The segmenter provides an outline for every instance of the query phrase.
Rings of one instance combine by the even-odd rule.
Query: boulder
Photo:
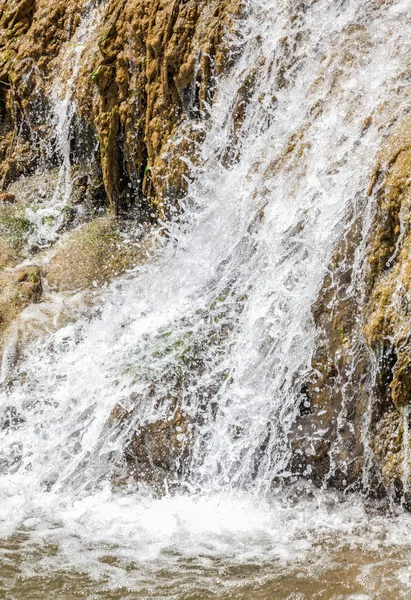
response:
[[[174,488],[181,482],[182,477],[186,471],[192,443],[192,427],[188,415],[178,408],[171,417],[142,425],[133,433],[125,449],[125,456],[128,470],[137,482],[148,484],[161,493]]]
[[[15,319],[20,312],[30,304],[39,302],[42,294],[42,285],[40,271],[39,267],[33,265],[0,272],[0,349],[2,344],[2,338],[11,322]]]
[[[127,223],[123,223],[113,218],[101,217],[70,232],[56,248],[54,254],[45,268],[45,275],[51,289],[57,291],[82,290],[107,283],[117,276],[145,262],[147,255],[148,242],[134,233],[139,230],[133,225],[133,231],[128,236]]]

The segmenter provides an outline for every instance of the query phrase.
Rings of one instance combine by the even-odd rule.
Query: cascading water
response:
[[[197,167],[179,221],[164,226],[152,259],[99,294],[89,315],[28,346],[21,361],[2,383],[2,410],[9,425],[0,432],[0,480],[3,587],[11,599],[18,588],[34,599],[40,576],[52,595],[79,588],[83,597],[160,598],[391,598],[408,597],[410,577],[407,562],[411,522],[404,514],[392,521],[378,516],[365,518],[364,507],[356,499],[341,505],[333,494],[308,489],[300,501],[280,488],[289,475],[288,435],[300,404],[299,387],[315,346],[311,311],[335,245],[350,214],[360,214],[367,209],[366,189],[382,135],[377,124],[402,109],[407,82],[403,78],[405,56],[411,52],[409,2],[290,2],[250,0],[238,34],[241,54],[231,72],[219,81]],[[188,436],[192,449],[179,491],[157,498],[145,487],[111,485],[122,473],[123,450],[134,429],[170,417],[177,407],[189,416]],[[118,405],[130,414],[123,428],[112,427],[110,417]],[[242,100],[242,122],[233,128],[232,112]],[[238,95],[239,82],[247,89],[246,99]],[[61,121],[65,141],[70,118]],[[382,563],[384,545],[390,546]],[[384,573],[383,583],[374,572]]]

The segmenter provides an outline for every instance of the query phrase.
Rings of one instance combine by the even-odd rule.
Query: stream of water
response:
[[[29,343],[21,361],[3,377],[0,410],[18,415],[13,426],[0,430],[0,595],[9,600],[48,598],[308,599],[315,598],[411,598],[411,519],[399,509],[389,517],[357,498],[345,498],[301,484],[282,486],[289,478],[288,433],[298,410],[298,380],[307,368],[314,349],[314,328],[311,311],[336,243],[348,219],[372,211],[365,193],[387,123],[406,110],[411,46],[411,7],[409,1],[250,0],[238,32],[239,57],[233,69],[218,82],[202,145],[200,166],[193,167],[193,178],[180,220],[163,226],[166,236],[158,236],[158,248],[147,262],[96,295],[94,307],[53,334]],[[181,408],[191,418],[194,449],[181,491],[160,497],[131,483],[117,488],[110,483],[121,468],[124,443],[135,426],[168,418],[177,397]],[[249,87],[242,122],[234,129],[231,118],[241,84]],[[133,412],[127,426],[115,431],[108,425],[113,409],[120,406]]]

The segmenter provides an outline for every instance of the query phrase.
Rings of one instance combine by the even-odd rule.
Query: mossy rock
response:
[[[71,232],[58,246],[54,255],[45,269],[47,279],[51,289],[57,291],[79,290],[94,286],[100,286],[127,271],[144,262],[147,258],[146,243],[125,237],[125,225],[113,218],[107,217],[101,217]]]
[[[37,266],[30,266],[10,271],[3,271],[0,275],[0,337],[10,324],[22,310],[30,304],[39,302],[42,294],[42,286],[40,274],[40,268]]]
[[[25,215],[25,211],[24,207],[18,205],[4,204],[0,206],[0,241],[6,246],[15,251],[21,250],[27,241],[27,237],[33,228],[32,224]]]
[[[5,242],[0,238],[0,270],[5,267],[12,267],[16,265],[19,261],[19,257],[15,250],[10,245]]]

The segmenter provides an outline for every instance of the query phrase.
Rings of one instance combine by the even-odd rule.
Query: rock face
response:
[[[136,481],[147,484],[162,492],[172,489],[178,485],[186,469],[190,454],[192,434],[188,416],[178,408],[173,415],[166,419],[144,425],[134,432],[125,450],[125,456],[129,471]]]
[[[409,456],[408,424],[411,402],[411,348],[410,344],[411,322],[410,316],[411,230],[410,226],[411,190],[411,119],[409,115],[398,124],[380,151],[368,192],[376,207],[374,219],[365,236],[360,217],[353,215],[347,221],[346,231],[337,250],[313,311],[317,332],[317,349],[312,362],[312,370],[301,390],[301,415],[295,427],[293,469],[310,477],[319,484],[326,482],[341,489],[354,488],[381,496],[388,492],[409,502],[407,491],[404,495],[404,483],[408,486]],[[355,260],[355,253],[362,243],[365,261]]]
[[[25,267],[10,271],[6,271],[0,272],[0,350],[1,348],[1,336],[19,312],[31,303],[35,303],[40,300],[42,292],[42,285],[40,275],[40,268],[35,266]]]
[[[16,0],[0,3],[0,130],[2,142],[0,149],[0,185],[4,188],[21,174],[30,172],[42,163],[58,163],[61,159],[51,119],[56,84],[62,97],[75,70],[79,72],[72,84],[72,96],[78,108],[71,121],[69,139],[72,164],[77,176],[77,185],[85,187],[95,203],[107,203],[116,214],[137,203],[144,211],[165,213],[184,192],[185,163],[180,159],[186,150],[191,156],[198,135],[188,129],[185,121],[204,114],[213,92],[213,79],[231,62],[226,37],[243,7],[241,0],[173,0],[112,0],[94,10],[89,0],[63,0],[53,3],[48,0]],[[70,44],[81,46],[80,52],[71,56]],[[172,136],[177,142],[175,151],[167,144]],[[79,36],[83,27],[90,31]],[[187,133],[193,143],[186,143]],[[180,158],[172,162],[174,153]],[[80,63],[75,66],[76,55]]]
[[[229,67],[236,54],[229,40],[246,5],[243,0],[71,0],[0,0],[0,351],[5,333],[22,310],[45,299],[44,289],[64,293],[102,285],[144,261],[149,247],[147,234],[156,218],[168,218],[179,210],[179,201],[186,191],[189,174],[186,159],[196,164],[217,76]],[[361,490],[378,497],[391,493],[411,504],[406,488],[411,471],[409,443],[411,400],[411,116],[407,117],[394,129],[381,149],[367,195],[377,208],[370,228],[364,226],[363,213],[350,213],[312,312],[317,335],[311,366],[300,387],[300,413],[290,437],[293,473],[344,490]],[[176,399],[167,418],[132,428],[125,444],[124,461],[133,478],[162,492],[182,479],[189,460],[193,435],[192,424]],[[161,353],[175,352],[178,362],[170,376],[180,386],[182,373],[202,374],[202,360],[195,344],[166,333]],[[239,87],[233,114],[233,143],[222,158],[229,163],[235,159],[235,140],[245,116],[245,108],[257,84],[257,69],[251,69]],[[305,148],[303,129],[292,136],[283,157],[270,165],[270,170],[280,169],[297,146],[298,161]],[[279,91],[287,85],[284,66],[279,65],[275,74]],[[224,326],[206,342],[224,338]],[[38,253],[53,246],[46,260]],[[284,57],[289,42],[284,38]]]
[[[141,262],[147,253],[135,243],[123,243],[127,226],[102,215],[107,214],[146,224],[145,231],[157,216],[165,217],[178,209],[178,199],[185,194],[188,173],[184,156],[195,162],[197,145],[203,134],[196,122],[204,118],[208,103],[212,100],[214,80],[230,63],[228,37],[243,9],[242,0],[110,0],[104,4],[87,0],[0,0],[0,268],[16,266],[23,259],[32,259],[38,251],[53,244],[65,232],[74,228],[73,237],[56,250],[45,272],[53,290],[75,290],[101,284]]]
[[[224,43],[224,36],[230,27],[233,16],[239,12],[242,3],[237,0],[200,1],[194,0],[184,1],[111,0],[107,6],[98,41],[99,51],[91,73],[82,73],[89,85],[97,89],[93,111],[95,115],[94,121],[100,140],[101,162],[108,200],[115,210],[125,209],[132,199],[124,193],[129,182],[133,189],[163,213],[184,190],[183,177],[186,173],[181,144],[176,146],[174,152],[178,159],[174,165],[171,160],[164,161],[163,154],[172,152],[168,144],[171,137],[178,138],[178,131],[193,138],[193,133],[185,131],[185,120],[201,114],[205,109],[204,102],[211,100],[213,77],[221,73],[228,63],[228,49]]]

